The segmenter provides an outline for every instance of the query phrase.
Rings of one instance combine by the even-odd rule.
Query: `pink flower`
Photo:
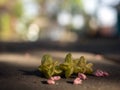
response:
[[[53,80],[60,80],[62,78],[59,76],[54,76],[49,79]]]
[[[55,81],[50,79],[48,79],[47,82],[49,84],[55,84]]]
[[[105,71],[99,70],[97,70],[94,74],[95,76],[100,77],[109,76],[109,73]]]
[[[54,80],[60,80],[62,78],[59,76],[54,76],[54,78],[53,76]]]
[[[87,76],[86,75],[82,73],[78,73],[78,77],[83,80],[87,79]]]
[[[78,77],[74,80],[73,84],[79,85],[77,84],[82,84],[82,80]]]

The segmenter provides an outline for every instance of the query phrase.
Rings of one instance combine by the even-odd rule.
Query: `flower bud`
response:
[[[48,79],[47,82],[49,84],[55,84],[55,81],[50,79]]]
[[[109,76],[109,73],[105,71],[99,70],[97,70],[94,74],[95,76],[100,77]]]
[[[77,84],[82,84],[82,80],[81,79],[77,77],[74,81],[73,84],[79,85]]]
[[[60,80],[62,78],[59,76],[54,76],[54,78],[53,76],[54,80]]]
[[[78,77],[83,80],[87,79],[87,76],[86,75],[82,73],[78,73]]]

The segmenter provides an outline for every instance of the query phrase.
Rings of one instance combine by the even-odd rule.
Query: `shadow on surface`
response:
[[[112,84],[114,82],[120,82],[120,76],[119,78],[120,74],[120,66],[116,65],[112,65],[108,63],[105,63],[93,62],[94,66],[94,71],[98,69],[100,69],[104,71],[106,71],[111,75],[107,77],[96,77],[92,75],[88,75],[90,78],[91,76],[93,80],[94,79],[96,81],[100,79],[104,81],[105,79],[106,82],[110,82],[111,80]],[[28,75],[29,76],[33,75],[41,78],[45,78],[44,75],[37,70],[33,71],[21,70],[18,71],[22,72],[23,75]],[[68,80],[67,83],[71,84],[74,83],[70,80]],[[63,79],[65,78],[63,77],[62,77]],[[72,76],[71,78],[73,78]]]
[[[39,71],[37,70],[32,71],[22,70],[18,70],[24,74],[22,75],[30,75],[39,76],[37,77],[45,78],[43,74]]]
[[[21,65],[17,65],[17,66],[14,64],[4,63],[0,63],[0,75],[1,73],[0,80],[0,90],[7,90],[11,89],[12,90],[16,90],[16,89],[21,87],[23,88],[18,90],[37,90],[41,89],[44,90],[48,90],[50,87],[50,90],[66,90],[66,86],[67,88],[67,90],[78,90],[80,87],[83,90],[96,90],[101,87],[102,89],[100,90],[119,90],[120,77],[120,66],[119,66],[115,64],[104,63],[97,62],[93,62],[94,64],[94,69],[101,69],[106,71],[110,73],[110,76],[108,77],[102,77],[88,76],[88,80],[85,80],[83,83],[83,85],[80,85],[76,87],[75,85],[71,85],[72,83],[73,78],[64,79],[59,80],[59,85],[54,86],[50,85],[46,85],[46,80],[42,75],[41,73],[36,70],[35,71],[35,67],[30,67],[24,66],[26,67],[21,67]],[[86,89],[85,88],[85,87],[90,87]],[[14,82],[14,86],[13,84]],[[112,88],[114,89],[111,89]]]
[[[0,42],[0,52],[20,52],[33,51],[33,50],[35,51],[38,50],[36,51],[40,50],[38,51],[43,50],[54,50],[69,51],[75,51],[80,52],[78,51],[85,52],[98,53],[102,54],[109,53],[120,53],[120,47],[119,49],[120,44],[120,40],[118,39],[80,39],[82,40],[73,43],[69,43],[53,42],[42,41],[34,42]]]

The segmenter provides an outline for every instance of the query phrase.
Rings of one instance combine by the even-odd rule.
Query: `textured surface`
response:
[[[102,77],[88,76],[88,79],[84,81],[82,85],[73,85],[72,82],[74,79],[75,78],[62,79],[58,81],[56,85],[50,85],[46,84],[46,79],[41,76],[36,70],[37,68],[40,64],[40,60],[41,56],[45,53],[50,53],[55,59],[63,61],[62,60],[63,58],[67,52],[54,52],[51,51],[47,52],[35,52],[24,54],[0,54],[0,90],[49,90],[47,89],[52,90],[119,90],[120,88],[120,66],[112,61],[106,60],[100,55],[96,55],[87,53],[77,53],[73,52],[74,59],[75,58],[77,58],[83,55],[87,58],[87,60],[94,63],[94,69],[101,69],[106,71],[110,73],[110,76],[108,77]]]

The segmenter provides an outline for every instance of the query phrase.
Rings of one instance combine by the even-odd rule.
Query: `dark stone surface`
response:
[[[96,60],[92,61],[94,64],[94,69],[101,69],[106,71],[110,73],[110,76],[106,77],[97,77],[88,75],[88,79],[84,81],[82,85],[73,85],[72,83],[74,79],[75,78],[67,78],[69,79],[62,78],[61,80],[57,81],[57,84],[55,85],[48,85],[46,82],[47,78],[46,80],[37,70],[36,66],[38,66],[38,63],[35,67],[34,65],[32,66],[26,65],[26,62],[21,64],[16,65],[15,63],[9,61],[9,59],[6,63],[5,61],[0,59],[0,90],[120,90],[120,68],[119,64],[118,64],[114,62],[103,60]],[[20,61],[23,62],[23,60]],[[30,64],[32,65],[31,62]],[[34,60],[33,62],[35,62]]]

